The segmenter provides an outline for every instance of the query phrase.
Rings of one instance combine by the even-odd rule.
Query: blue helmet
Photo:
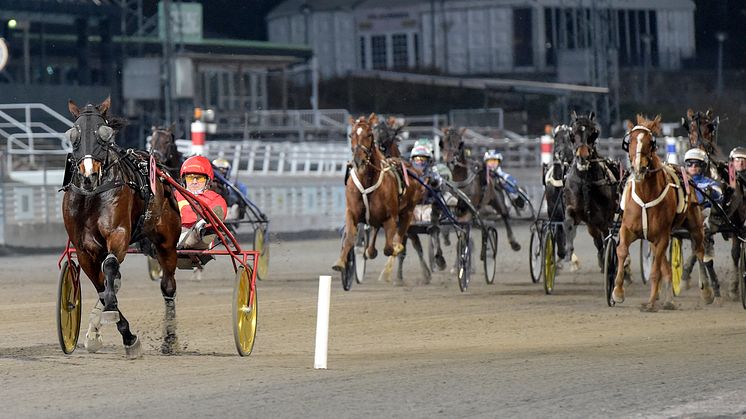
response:
[[[495,150],[491,149],[486,151],[483,157],[483,161],[493,160],[497,160],[502,161],[503,159],[503,155]]]

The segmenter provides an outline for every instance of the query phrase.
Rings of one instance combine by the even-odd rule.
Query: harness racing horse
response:
[[[739,226],[743,226],[746,221],[746,203],[745,194],[746,180],[732,172],[728,163],[717,159],[719,152],[717,145],[717,136],[719,124],[719,117],[715,117],[711,109],[703,112],[688,109],[685,117],[682,117],[682,126],[687,130],[690,148],[700,148],[707,153],[708,157],[706,172],[708,176],[722,183],[724,187],[723,207],[726,213],[725,215],[732,225],[739,230],[723,234],[736,233],[731,239],[731,254],[734,265],[734,273],[737,277],[738,271],[737,267],[740,256],[740,243],[737,236],[741,234]],[[726,230],[732,230],[732,226],[725,226],[726,221],[718,210],[713,207],[710,218],[716,224],[724,226]],[[689,276],[697,259],[692,255],[687,260],[684,266],[684,281],[689,285]],[[734,288],[739,278],[731,282],[731,294],[738,291]]]
[[[347,253],[353,248],[357,234],[358,224],[363,223],[370,225],[373,229],[369,246],[366,251],[368,259],[374,259],[377,255],[375,243],[378,230],[383,226],[385,233],[384,254],[389,257],[398,255],[403,249],[401,242],[405,236],[412,220],[414,207],[423,197],[423,187],[414,181],[406,185],[406,170],[412,167],[397,158],[386,159],[380,149],[375,145],[373,127],[379,120],[374,113],[367,118],[361,116],[356,120],[349,118],[352,129],[350,137],[353,156],[352,167],[349,172],[350,179],[346,181],[345,193],[346,201],[345,236],[339,259],[331,268],[341,272],[345,270]],[[387,263],[387,270],[390,270],[391,263]],[[393,241],[396,234],[398,241]],[[394,263],[390,257],[389,262]]]
[[[376,142],[378,146],[386,158],[394,157],[399,158],[401,157],[401,153],[399,149],[399,143],[401,139],[401,132],[404,126],[398,126],[396,118],[390,117],[385,121],[381,121],[374,126]]]
[[[154,155],[157,161],[166,168],[171,177],[178,181],[180,178],[180,168],[183,162],[183,156],[176,146],[174,133],[175,125],[173,124],[169,127],[157,127],[153,126],[151,131],[150,148],[150,153]]]
[[[553,160],[551,165],[547,169],[544,179],[547,207],[547,213],[549,221],[556,222],[564,222],[565,208],[563,193],[565,178],[574,158],[574,150],[572,142],[572,129],[568,126],[563,124],[554,128],[553,133],[554,143]],[[565,235],[564,228],[557,228],[557,254],[561,259],[565,258]],[[574,271],[576,271],[578,263],[575,257],[572,262]]]
[[[702,214],[693,189],[682,185],[679,176],[680,167],[662,163],[656,152],[656,143],[654,135],[660,135],[660,115],[651,121],[637,114],[637,126],[630,123],[629,132],[624,141],[623,146],[628,153],[631,164],[631,173],[625,185],[622,200],[623,213],[619,233],[619,243],[616,250],[619,260],[612,297],[617,304],[624,301],[624,262],[628,256],[630,244],[638,239],[647,239],[651,244],[651,252],[653,256],[650,278],[650,296],[648,302],[642,306],[642,311],[657,311],[656,303],[661,278],[665,283],[664,308],[674,309],[671,281],[671,267],[666,257],[666,253],[672,231],[682,226],[688,230],[697,258],[701,264],[704,254],[704,231]],[[715,299],[709,281],[703,281],[702,296],[709,305]]]
[[[129,358],[141,357],[141,345],[137,336],[131,333],[129,323],[120,311],[116,295],[121,283],[120,266],[131,243],[148,240],[163,271],[161,290],[166,306],[164,341],[161,349],[165,353],[172,353],[176,346],[175,321],[175,299],[176,286],[174,275],[177,261],[176,244],[180,231],[180,215],[170,187],[155,179],[155,174],[150,170],[147,153],[130,150],[123,151],[114,142],[115,133],[124,126],[126,120],[108,116],[111,102],[109,97],[97,106],[89,104],[80,109],[73,101],[69,101],[68,107],[75,120],[74,126],[66,134],[73,145],[73,152],[69,155],[65,174],[62,213],[65,227],[70,241],[75,247],[80,265],[97,290],[99,299],[91,313],[85,346],[91,352],[95,352],[102,347],[100,328],[102,323],[116,323]]]
[[[567,235],[565,254],[572,255],[574,252],[574,240],[577,233],[576,227],[581,221],[585,223],[596,247],[599,267],[603,270],[603,254],[604,238],[607,236],[619,204],[618,179],[619,168],[618,164],[599,156],[594,145],[599,133],[599,128],[595,121],[595,115],[592,111],[588,116],[578,116],[574,111],[572,115],[572,139],[575,148],[573,162],[566,174],[564,188],[564,201],[565,207],[564,228]]]
[[[444,160],[452,174],[453,185],[460,189],[469,199],[474,208],[478,209],[479,214],[492,210],[500,216],[504,223],[511,248],[516,252],[522,248],[515,238],[510,223],[509,209],[506,204],[505,192],[499,183],[491,180],[482,164],[478,163],[467,156],[467,150],[463,138],[463,131],[448,127],[443,129],[443,136],[441,148]],[[471,221],[471,214],[468,207],[468,203],[459,200],[456,209],[456,215],[463,221]]]

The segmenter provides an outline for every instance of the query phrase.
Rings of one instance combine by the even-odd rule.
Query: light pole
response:
[[[727,38],[727,34],[724,32],[716,32],[716,38],[718,42],[718,52],[717,73],[717,77],[716,94],[721,97],[723,90],[723,78],[722,74],[723,60],[723,43]]]

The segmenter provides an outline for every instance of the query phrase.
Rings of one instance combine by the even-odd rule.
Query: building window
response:
[[[420,46],[419,35],[416,33],[413,34],[414,55],[415,67],[418,68],[421,66],[420,55]]]
[[[408,57],[407,42],[407,34],[392,34],[393,64],[394,68],[400,69],[409,67]]]
[[[386,45],[386,36],[382,35],[372,36],[371,41],[372,69],[386,69],[386,60],[387,56]]]
[[[360,37],[360,68],[364,69],[367,67],[366,56],[366,42],[365,37]]]
[[[528,8],[517,8],[513,10],[513,46],[514,66],[533,66],[533,50],[532,27],[532,9]]]

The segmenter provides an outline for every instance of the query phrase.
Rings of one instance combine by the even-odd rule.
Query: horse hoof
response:
[[[370,259],[374,259],[377,257],[378,253],[377,249],[369,249],[365,252],[367,252],[367,258]]]
[[[701,290],[701,294],[702,298],[706,305],[707,304],[712,304],[714,300],[714,294],[711,288],[707,287],[706,287]]]
[[[445,270],[446,266],[446,262],[443,256],[441,254],[440,256],[436,256],[435,260],[436,264],[436,267],[441,271]]]
[[[139,338],[136,337],[134,343],[129,346],[125,345],[125,351],[127,359],[137,359],[142,357],[142,350]]]
[[[623,303],[625,299],[624,292],[620,291],[616,288],[615,288],[612,294],[612,298],[615,303],[619,303],[619,304]]]
[[[394,253],[394,248],[390,246],[385,246],[383,252],[384,250],[384,255],[388,257],[393,255]]]
[[[520,251],[521,249],[521,245],[517,242],[510,242],[511,249],[514,251]]]
[[[111,324],[119,322],[120,318],[119,312],[117,311],[103,311],[101,314],[101,324]]]
[[[346,264],[342,259],[339,259],[332,267],[333,270],[340,272],[344,272]]]
[[[164,341],[161,346],[161,353],[165,355],[171,355],[177,352],[178,341],[176,336],[168,336],[164,338]]]
[[[666,310],[676,310],[679,308],[672,302],[667,302],[663,305],[663,309]]]
[[[90,353],[95,353],[101,349],[103,345],[102,335],[100,333],[96,333],[93,337],[88,333],[86,333],[84,344],[85,349]]]
[[[640,311],[643,312],[650,312],[650,313],[659,311],[658,310],[657,307],[653,304],[643,303],[640,308]]]

